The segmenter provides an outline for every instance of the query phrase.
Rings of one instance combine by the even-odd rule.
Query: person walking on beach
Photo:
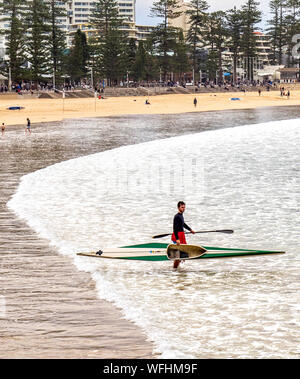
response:
[[[6,124],[2,123],[1,128],[2,136],[4,136],[5,130],[5,125]]]
[[[31,133],[31,123],[29,118],[27,118],[27,122],[26,133],[26,135],[28,131],[30,135]]]
[[[197,106],[197,97],[196,99],[195,97],[193,102],[195,107]]]
[[[184,229],[186,229],[192,233],[192,235],[196,233],[185,223],[184,219],[183,214],[185,211],[186,206],[184,202],[182,201],[181,201],[177,203],[178,213],[174,216],[173,223],[173,228],[172,241],[173,243],[178,245],[183,244],[187,244],[185,236]],[[173,268],[176,269],[179,267],[181,261],[179,260],[175,260],[174,263]]]

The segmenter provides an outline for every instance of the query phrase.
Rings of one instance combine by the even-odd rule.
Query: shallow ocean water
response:
[[[112,302],[121,309],[125,317],[139,325],[153,342],[155,355],[165,358],[299,358],[299,203],[300,189],[299,150],[299,119],[251,124],[197,133],[194,129],[184,135],[169,138],[164,132],[158,133],[159,141],[143,136],[146,142],[112,148],[113,131],[117,140],[119,135],[112,122],[109,140],[104,151],[61,162],[23,176],[18,191],[7,205],[60,253],[72,257],[77,268],[89,273],[95,282],[99,297]],[[186,222],[198,230],[205,229],[234,228],[234,236],[216,235],[191,236],[189,242],[213,246],[285,250],[288,254],[280,256],[194,262],[186,262],[176,273],[168,263],[97,261],[75,256],[76,252],[151,241],[151,236],[158,233],[169,232],[177,201],[182,199],[187,202]],[[71,134],[68,127],[64,129],[68,138],[83,138],[83,150],[87,151],[83,128],[73,127]],[[140,128],[136,127],[132,135],[137,136]]]

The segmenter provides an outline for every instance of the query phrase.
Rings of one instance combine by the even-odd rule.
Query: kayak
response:
[[[86,253],[77,253],[77,255],[87,257],[116,259],[150,261],[164,261],[178,259],[215,259],[224,258],[245,257],[278,254],[286,254],[282,251],[271,251],[259,250],[241,249],[214,247],[202,246],[184,245],[180,245],[180,249],[185,249],[178,255],[170,253],[178,250],[178,245],[173,245],[158,243],[148,243],[117,248],[105,249],[102,251]]]

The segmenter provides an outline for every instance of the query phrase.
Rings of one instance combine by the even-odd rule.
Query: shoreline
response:
[[[153,97],[110,97],[102,99],[95,98],[47,99],[40,99],[36,98],[30,99],[22,97],[15,99],[0,97],[0,110],[1,114],[0,123],[4,122],[6,126],[26,126],[26,118],[29,117],[32,124],[52,122],[62,122],[68,119],[96,118],[120,116],[124,117],[132,115],[156,115],[197,113],[232,110],[241,110],[241,111],[271,107],[300,106],[300,90],[291,91],[291,96],[289,99],[280,96],[278,92],[263,92],[261,96],[254,92],[249,92],[245,94],[241,92],[217,93],[176,94],[160,95]],[[14,106],[19,106],[25,108],[20,110],[8,110],[8,108]],[[197,100],[197,105],[195,108],[193,101],[196,96]],[[150,105],[145,104],[146,99],[149,99]],[[241,99],[233,101],[232,98],[236,98]]]
[[[23,220],[10,210],[6,204],[18,188],[21,177],[63,160],[61,154],[65,153],[65,158],[71,159],[80,156],[81,152],[75,147],[62,144],[59,138],[60,144],[56,145],[55,141],[43,144],[43,137],[38,137],[33,139],[24,138],[24,144],[20,145],[18,138],[0,140],[2,153],[6,158],[0,170],[0,242],[1,240],[0,253],[2,260],[0,267],[0,298],[5,300],[5,309],[0,308],[0,317],[2,324],[0,358],[7,359],[58,359],[96,359],[149,359],[154,358],[153,345],[143,330],[131,321],[125,319],[120,309],[113,304],[99,298],[95,284],[89,273],[77,270],[71,258],[62,255],[49,245],[49,241],[42,238]],[[57,130],[61,125],[54,123],[37,125],[45,129]],[[35,153],[31,155],[33,148]]]
[[[48,243],[35,234],[29,226],[20,220],[5,207],[7,199],[16,189],[19,183],[20,175],[24,175],[48,164],[47,160],[49,155],[54,153],[51,149],[52,144],[39,146],[43,155],[38,161],[37,156],[31,156],[32,150],[36,151],[35,145],[38,141],[33,138],[32,142],[22,145],[18,142],[16,151],[7,149],[6,159],[9,169],[5,171],[5,164],[0,173],[0,177],[6,185],[2,187],[2,205],[2,216],[5,227],[0,228],[1,240],[5,242],[0,249],[6,259],[3,266],[4,272],[10,272],[12,265],[17,272],[12,272],[8,277],[0,279],[7,302],[8,315],[15,318],[8,321],[9,325],[5,324],[3,336],[6,348],[5,357],[12,358],[29,358],[35,356],[30,352],[31,342],[41,347],[36,356],[42,358],[57,358],[57,354],[52,353],[47,341],[58,340],[61,348],[76,335],[81,341],[81,348],[61,350],[67,358],[111,358],[115,357],[134,358],[155,358],[152,343],[141,329],[131,322],[126,320],[115,305],[99,299],[95,290],[95,286],[89,276],[70,265],[69,259],[52,250]],[[48,309],[48,290],[48,284],[55,276],[57,267],[61,268],[59,288],[66,303],[61,306],[52,314],[42,313],[44,309]],[[33,325],[20,313],[24,309],[31,312],[36,309],[37,314],[41,313],[44,319],[49,325],[49,330],[42,331],[42,324],[35,321]],[[33,295],[28,296],[29,274],[42,272],[44,275],[44,271],[49,274],[41,279],[42,288],[31,287]],[[61,161],[60,153],[70,149],[67,153],[69,159],[82,155],[83,151],[77,151],[75,147],[61,144],[55,154],[59,153],[56,160]],[[71,314],[70,310],[75,312],[79,320],[88,315],[89,320],[83,329],[76,330],[73,319],[63,317]],[[20,288],[18,283],[17,268],[23,270],[25,266],[29,269]],[[61,314],[61,320],[69,327],[62,331],[56,329],[57,317]],[[25,161],[31,162],[29,166],[24,167],[24,161],[15,156],[20,154],[19,149],[24,149]],[[178,121],[179,127],[177,132],[167,124],[168,133],[181,133],[182,124]],[[54,131],[64,126],[58,122],[47,126]],[[38,247],[36,251],[28,246],[24,249],[24,242],[34,243]],[[79,305],[81,300],[89,303],[88,309],[82,309]],[[89,148],[88,154],[92,154],[94,149],[98,150],[97,144]],[[74,310],[74,293],[79,287],[79,292],[75,299],[76,308]],[[38,301],[32,303],[36,293],[40,293]],[[19,353],[13,350],[15,342],[19,347]],[[77,118],[77,126],[83,127],[89,126],[82,124]],[[18,303],[15,297],[20,291],[20,298]],[[122,125],[123,133],[126,133],[127,126]],[[132,343],[136,343],[135,350],[131,351]],[[33,326],[36,336],[29,328]],[[68,276],[72,277],[72,283],[68,280]],[[128,338],[128,346],[123,339]],[[20,166],[15,168],[14,161]],[[130,345],[130,357],[127,349]],[[25,242],[23,233],[27,234]],[[57,294],[53,296],[56,303]],[[222,122],[227,119],[221,116]],[[110,334],[111,328],[113,329],[113,335]],[[23,355],[20,354],[21,350],[23,346]],[[226,116],[230,120],[230,113]],[[122,144],[127,143],[122,139]],[[113,320],[108,320],[113,315]],[[48,125],[43,123],[41,127]],[[10,212],[10,218],[6,217]],[[43,304],[40,308],[40,300]],[[113,115],[118,117],[123,115]],[[152,127],[147,125],[147,129]],[[98,138],[103,139],[102,135]]]

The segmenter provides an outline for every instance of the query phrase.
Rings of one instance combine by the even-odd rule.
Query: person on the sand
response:
[[[30,135],[31,131],[31,123],[29,118],[27,118],[27,126],[25,131],[27,134],[27,131]]]

